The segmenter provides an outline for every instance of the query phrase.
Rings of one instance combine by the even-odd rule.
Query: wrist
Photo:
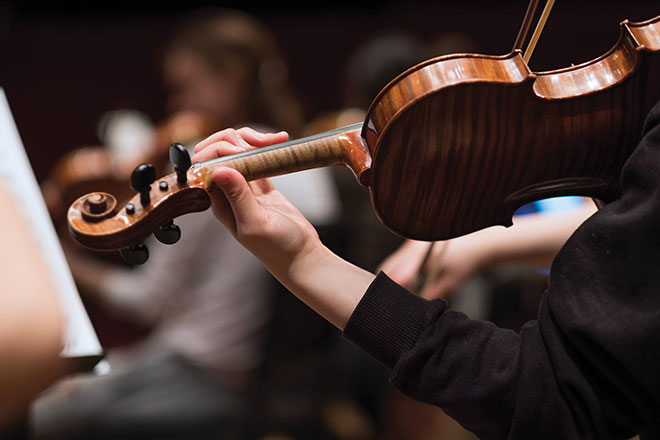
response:
[[[340,258],[327,248],[322,242],[318,241],[307,246],[289,261],[283,275],[285,278],[282,283],[294,285],[299,284],[304,284],[306,280],[321,277],[337,264],[336,259]]]
[[[339,329],[343,329],[355,308],[373,280],[375,275],[348,262],[339,257],[318,241],[318,244],[307,249],[296,256],[285,272],[280,275],[272,272],[282,283],[288,289],[301,300]]]

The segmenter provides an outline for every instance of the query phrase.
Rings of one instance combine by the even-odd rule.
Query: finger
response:
[[[263,133],[252,129],[248,127],[244,127],[237,130],[237,133],[252,146],[259,148],[287,141],[289,137],[288,133],[284,131],[273,133]]]
[[[230,232],[232,235],[236,236],[237,231],[235,218],[228,200],[222,191],[213,191],[209,192],[212,202],[212,206],[211,206],[213,213]]]
[[[203,140],[198,143],[194,148],[194,152],[196,153],[202,150],[212,144],[217,142],[233,140],[236,144],[236,146],[241,146],[244,150],[251,146],[239,136],[233,128],[228,128],[217,132],[209,136]],[[239,140],[235,140],[237,135],[241,139]]]
[[[236,232],[240,235],[241,229],[248,230],[254,226],[258,226],[259,219],[262,218],[263,209],[257,201],[248,184],[244,178],[238,171],[226,167],[222,167],[213,171],[212,177],[214,182],[222,191],[230,204],[236,226]]]
[[[193,155],[191,159],[192,163],[200,162],[243,152],[246,150],[243,147],[237,146],[230,142],[226,141],[219,141],[209,145],[204,149]]]
[[[261,147],[270,145],[288,140],[288,135],[286,132],[272,133],[262,133],[248,127],[244,127],[238,130],[230,129],[226,129],[213,134],[200,142],[195,146],[194,151],[196,153],[204,149],[215,142],[224,141],[228,141],[247,149],[254,147]]]

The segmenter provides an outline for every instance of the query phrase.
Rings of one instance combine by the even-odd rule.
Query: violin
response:
[[[116,193],[119,198],[128,200],[132,195],[126,184],[134,167],[144,161],[155,163],[158,170],[165,171],[167,164],[168,151],[161,146],[168,145],[176,140],[185,144],[197,141],[213,132],[216,127],[210,119],[201,114],[189,112],[180,112],[169,117],[157,126],[153,134],[152,147],[146,151],[125,161],[117,161],[105,146],[92,146],[80,148],[70,152],[57,162],[49,176],[41,187],[50,212],[55,220],[63,216],[62,207],[67,207],[80,196],[91,191],[102,191]]]
[[[322,166],[347,165],[362,185],[369,188],[373,207],[382,223],[392,231],[407,238],[432,241],[449,239],[495,225],[510,225],[513,212],[522,205],[542,198],[570,195],[588,196],[607,202],[620,196],[619,176],[623,165],[641,138],[643,119],[660,97],[660,16],[644,22],[621,22],[619,40],[606,54],[582,64],[548,72],[531,72],[519,48],[506,55],[456,54],[431,59],[407,70],[388,84],[373,100],[364,122],[305,138],[195,164],[179,146],[171,146],[170,157],[177,171],[156,181],[154,170],[143,164],[132,173],[132,186],[138,193],[121,209],[112,194],[97,192],[78,198],[68,210],[68,226],[75,239],[84,246],[100,250],[129,249],[126,254],[142,261],[145,249],[134,246],[154,231],[172,231],[171,219],[183,214],[207,209],[211,203],[207,192],[214,190],[211,172],[220,165],[235,168],[249,181]]]

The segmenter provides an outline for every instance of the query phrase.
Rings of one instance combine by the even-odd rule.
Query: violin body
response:
[[[641,138],[643,120],[651,108],[660,98],[660,17],[643,23],[622,22],[620,39],[610,51],[597,59],[575,67],[543,73],[531,73],[518,50],[501,58],[478,55],[454,55],[430,60],[410,69],[387,86],[374,100],[363,129],[373,160],[370,187],[374,209],[383,223],[397,234],[420,240],[448,239],[495,225],[510,225],[513,212],[525,203],[553,196],[582,195],[609,201],[620,195],[619,180],[621,168]]]
[[[210,202],[206,192],[214,189],[210,175],[217,166],[231,166],[251,180],[317,167],[342,164],[350,167],[361,184],[369,187],[374,209],[383,223],[394,232],[408,238],[424,240],[445,240],[494,225],[510,225],[514,210],[531,201],[552,196],[583,195],[608,201],[618,197],[620,170],[641,137],[643,120],[653,104],[660,100],[660,17],[641,23],[622,22],[619,42],[603,56],[579,66],[533,74],[517,50],[501,57],[472,54],[449,55],[426,61],[406,71],[385,87],[372,103],[364,123],[299,140],[192,165],[186,183],[177,183],[176,175],[167,176],[156,182],[167,181],[168,191],[153,191],[150,204],[141,205],[137,195],[130,202],[138,209],[130,214],[109,208],[90,214],[90,194],[73,203],[68,214],[69,228],[80,244],[99,249],[116,249],[134,244],[175,216],[208,208]]]

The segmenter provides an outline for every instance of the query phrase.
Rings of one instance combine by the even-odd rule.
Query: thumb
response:
[[[262,208],[256,199],[244,177],[238,171],[224,166],[213,171],[212,178],[214,182],[223,192],[228,201],[234,216],[237,232],[254,221],[255,217],[262,215]]]

